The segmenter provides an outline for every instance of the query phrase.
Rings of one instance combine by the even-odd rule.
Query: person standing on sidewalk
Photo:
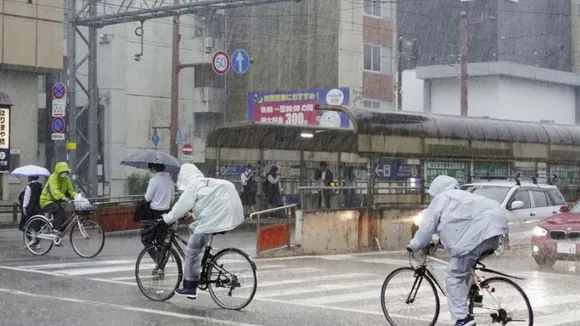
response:
[[[44,214],[40,207],[40,197],[43,189],[38,176],[29,176],[28,179],[29,183],[21,194],[22,198],[20,201],[22,215],[21,220],[19,225],[19,229],[24,232],[24,227],[27,221],[31,216]]]
[[[241,200],[246,211],[244,215],[248,219],[250,215],[255,212],[256,199],[257,189],[258,184],[257,183],[252,172],[252,166],[248,164],[244,173],[241,174],[241,183],[242,185]]]

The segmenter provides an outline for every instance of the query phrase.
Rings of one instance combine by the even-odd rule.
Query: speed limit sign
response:
[[[227,73],[230,68],[230,59],[227,53],[222,51],[217,51],[213,56],[212,63],[212,67],[215,72],[220,75],[223,75]]]

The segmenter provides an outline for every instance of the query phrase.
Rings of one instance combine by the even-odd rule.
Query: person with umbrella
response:
[[[15,169],[11,174],[15,176],[28,176],[28,184],[20,194],[19,199],[21,210],[21,219],[19,225],[19,230],[25,232],[24,228],[29,218],[35,215],[42,215],[43,213],[40,207],[40,198],[42,190],[42,185],[39,181],[39,176],[48,176],[51,174],[44,168],[32,165],[28,165]],[[35,239],[32,246],[38,249],[39,247],[39,240]],[[38,230],[39,225],[38,225],[33,229]]]
[[[66,214],[65,207],[61,204],[68,199],[72,200],[76,195],[69,176],[70,172],[70,168],[66,162],[58,162],[55,166],[55,170],[49,177],[44,188],[43,189],[40,198],[40,206],[44,211],[52,214],[54,219],[53,221],[54,233],[60,236],[60,235],[66,226],[67,215]]]
[[[148,165],[153,176],[149,181],[145,196],[145,200],[149,203],[149,210],[146,220],[157,220],[161,218],[162,214],[168,213],[175,197],[175,185],[169,173],[164,172],[165,170],[165,165],[149,163]],[[153,241],[157,240],[157,232],[145,224],[142,228],[141,233],[141,241],[145,247],[149,246]],[[155,261],[154,250],[149,251],[149,254]]]

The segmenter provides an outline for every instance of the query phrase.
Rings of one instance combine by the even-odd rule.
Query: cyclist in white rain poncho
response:
[[[163,219],[160,223],[172,224],[184,216],[191,216],[188,212],[193,211],[194,222],[189,225],[192,233],[187,243],[184,272],[183,289],[177,289],[175,293],[192,299],[196,299],[196,291],[199,280],[201,260],[204,249],[213,233],[218,233],[233,230],[244,221],[243,206],[235,186],[230,182],[222,179],[206,178],[200,170],[193,164],[183,164],[180,170],[177,185],[178,189],[182,194],[170,212],[164,215]]]
[[[498,202],[469,192],[457,189],[459,184],[454,178],[447,176],[439,176],[431,183],[428,193],[433,197],[431,203],[424,214],[418,230],[408,246],[409,250],[417,251],[427,246],[431,242],[433,234],[438,234],[442,244],[450,253],[450,260],[445,273],[445,278],[449,309],[452,315],[457,321],[455,326],[472,326],[476,325],[473,317],[469,315],[467,302],[470,291],[468,287],[470,282],[471,270],[482,254],[498,248],[500,236],[506,233],[508,229],[508,221],[505,213]],[[481,302],[481,296],[475,300]]]

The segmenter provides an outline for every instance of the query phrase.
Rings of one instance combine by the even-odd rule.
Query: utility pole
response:
[[[397,61],[397,109],[398,111],[402,111],[402,84],[403,62],[403,42],[404,40],[402,36],[398,38],[397,49],[397,54],[398,52]]]
[[[76,115],[77,117],[76,100],[76,44],[76,36],[75,26],[71,23],[76,13],[76,0],[66,0],[65,21],[67,48],[65,64],[65,68],[68,98],[68,138],[69,138],[68,142],[74,144],[75,148],[68,151],[68,159],[69,167],[71,170],[71,177],[73,181],[73,187],[76,182],[77,178],[76,149],[77,138]]]
[[[177,158],[178,156],[178,150],[176,142],[176,137],[178,128],[179,110],[179,76],[180,70],[179,66],[180,60],[180,19],[179,10],[174,17],[173,24],[172,56],[171,69],[171,93],[170,116],[170,154]],[[180,0],[174,0],[174,5],[180,5]]]
[[[460,94],[460,100],[461,116],[468,116],[468,72],[467,68],[468,52],[468,31],[467,12],[461,12],[460,17],[459,35],[460,57],[460,83],[461,87]]]
[[[98,180],[97,176],[98,146],[98,100],[97,69],[97,26],[91,25],[89,28],[89,63],[88,80],[89,100],[88,125],[89,157],[88,172],[86,176],[88,182],[87,191],[88,198],[96,198],[98,195]],[[89,0],[89,17],[93,19],[97,17],[97,0]]]

